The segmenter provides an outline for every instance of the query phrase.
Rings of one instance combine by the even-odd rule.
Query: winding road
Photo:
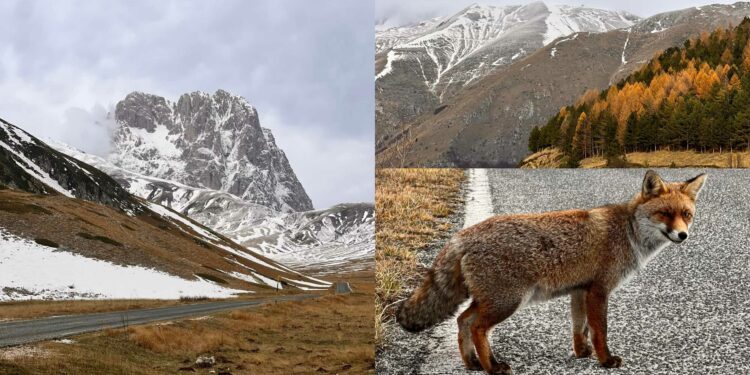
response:
[[[123,311],[60,316],[27,320],[9,321],[0,323],[0,347],[4,347],[60,338],[111,328],[120,328],[140,324],[198,316],[278,302],[297,301],[316,297],[316,295],[293,295],[253,300],[208,302],[147,309],[138,309]]]
[[[750,170],[722,170],[673,169],[657,171],[667,180],[685,180],[705,171],[709,176],[697,203],[697,215],[689,238],[684,244],[669,246],[628,283],[614,292],[609,306],[609,341],[612,352],[624,358],[623,367],[615,370],[602,369],[595,358],[576,359],[572,356],[569,299],[562,298],[526,307],[496,327],[490,339],[495,356],[511,364],[514,374],[717,374],[750,373],[747,355],[750,351],[750,178]],[[549,170],[489,169],[479,172],[471,171],[464,219],[467,225],[484,216],[489,203],[493,214],[509,214],[592,207],[627,200],[639,191],[645,170],[634,169],[584,170]],[[386,344],[379,350],[376,366],[378,374],[478,374],[465,370],[458,353],[456,321],[452,318],[420,334],[408,334],[392,323],[386,324]],[[429,264],[441,247],[435,245],[425,263]],[[489,193],[490,202],[481,197]]]

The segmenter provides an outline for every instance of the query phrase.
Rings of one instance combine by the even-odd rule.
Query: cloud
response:
[[[303,128],[286,126],[279,122],[279,118],[274,111],[259,112],[261,126],[273,128],[277,144],[285,153],[290,162],[294,166],[296,175],[311,197],[316,208],[325,208],[341,202],[371,202],[374,195],[374,144],[372,140],[351,138],[347,139],[334,139],[311,128]]]
[[[4,20],[0,27],[0,116],[43,138],[57,139],[89,152],[102,155],[108,151],[110,125],[101,123],[102,113],[133,90],[153,93],[174,100],[184,92],[225,90],[244,97],[259,110],[262,119],[266,110],[274,113],[275,120],[263,126],[270,127],[280,145],[296,143],[284,139],[306,133],[309,144],[298,147],[322,153],[339,145],[344,149],[373,142],[374,84],[372,16],[375,4],[366,0],[269,0],[208,2],[196,0],[82,2],[70,0],[48,1],[2,1],[0,10]],[[302,181],[317,206],[330,201],[327,187],[332,173],[348,177],[351,185],[372,186],[374,177],[359,172],[372,169],[371,158],[355,158],[362,166],[325,154],[327,162],[303,164],[319,157],[316,153],[296,158],[294,150],[285,149],[296,172],[308,176]],[[351,201],[372,201],[373,196],[366,188],[352,187]]]

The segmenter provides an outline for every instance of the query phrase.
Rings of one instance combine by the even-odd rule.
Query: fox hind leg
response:
[[[582,290],[572,292],[571,297],[571,311],[573,338],[573,347],[576,358],[583,358],[591,356],[592,352],[592,348],[589,342],[589,330],[586,312],[586,293]]]
[[[490,374],[512,374],[510,366],[506,363],[497,361],[492,353],[487,336],[492,328],[512,315],[520,304],[520,301],[512,304],[504,304],[499,309],[497,305],[490,304],[483,306],[478,303],[477,310],[477,316],[471,324],[471,330],[472,340],[477,353],[480,364],[485,371]]]
[[[472,339],[471,326],[477,317],[477,304],[473,300],[470,306],[457,318],[458,326],[458,343],[461,356],[466,368],[469,370],[483,370],[482,366],[477,356]]]

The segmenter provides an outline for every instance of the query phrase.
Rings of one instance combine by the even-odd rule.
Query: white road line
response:
[[[469,178],[468,191],[466,199],[464,223],[464,228],[474,225],[494,215],[493,211],[491,193],[489,182],[486,169],[469,169]]]

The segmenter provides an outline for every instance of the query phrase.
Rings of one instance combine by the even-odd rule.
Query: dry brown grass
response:
[[[208,326],[199,320],[195,321],[187,321],[177,324],[129,327],[127,330],[128,334],[128,339],[140,346],[157,353],[184,354],[213,352],[225,347],[237,345],[237,341],[234,336]]]
[[[376,342],[382,338],[380,323],[387,306],[403,295],[406,287],[418,277],[417,260],[416,253],[431,244],[452,226],[447,219],[461,203],[460,187],[465,178],[464,171],[459,169],[377,169],[376,174],[376,200],[375,204],[377,220],[376,233],[376,268],[375,272],[376,284]]]
[[[728,168],[750,168],[750,152],[720,153],[698,153],[694,151],[664,151],[628,153],[626,157],[627,161],[631,163],[646,167],[705,167]]]
[[[730,168],[750,168],[750,151],[740,152],[728,152],[700,153],[693,151],[676,151],[660,150],[651,152],[640,152],[628,153],[626,157],[627,163],[632,167],[661,167],[665,168],[674,167],[678,168],[691,167]],[[567,160],[560,151],[554,148],[548,148],[526,157],[522,163],[520,168],[558,168]],[[604,168],[608,167],[606,159],[602,157],[591,157],[581,160],[579,164],[581,168]]]
[[[180,368],[192,366],[198,355],[210,355],[216,357],[217,363],[212,370],[228,369],[232,374],[305,374],[321,372],[352,374],[374,373],[373,310],[372,304],[374,288],[372,271],[341,276],[350,281],[355,292],[347,295],[329,295],[316,299],[265,305],[259,308],[238,310],[215,315],[208,319],[188,319],[167,324],[131,327],[75,337],[73,344],[47,342],[31,346],[48,354],[44,356],[15,357],[12,361],[0,358],[0,374],[154,374],[177,373]],[[194,369],[201,374],[210,370]]]

